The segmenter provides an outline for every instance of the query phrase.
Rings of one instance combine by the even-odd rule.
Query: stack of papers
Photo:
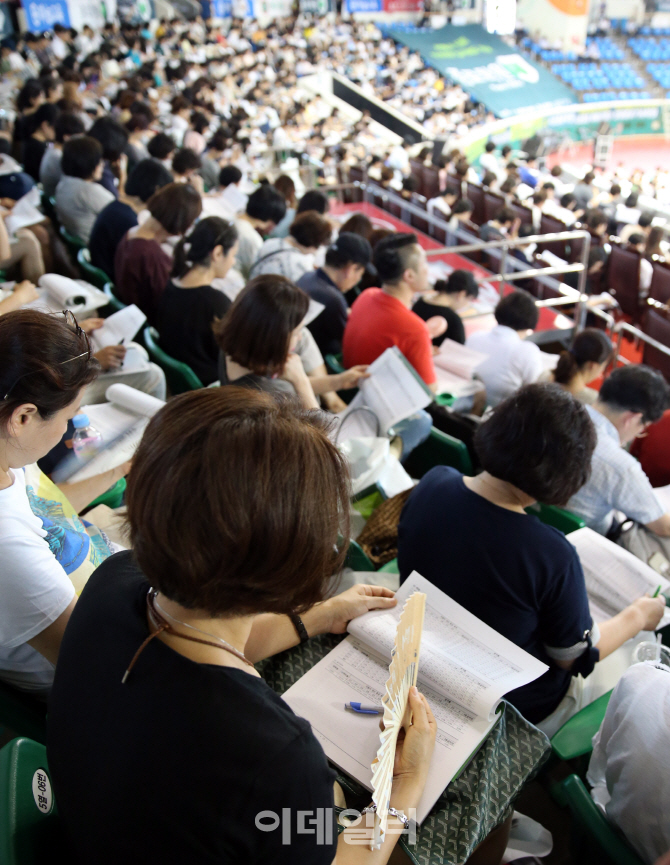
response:
[[[482,389],[482,383],[473,380],[474,370],[487,359],[488,355],[474,350],[449,339],[445,339],[440,347],[440,352],[433,358],[437,376],[438,393],[447,393],[455,397],[463,397],[472,395]]]

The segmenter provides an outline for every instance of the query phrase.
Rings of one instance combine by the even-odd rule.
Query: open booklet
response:
[[[441,344],[439,352],[433,358],[436,371],[438,386],[438,393],[448,393],[456,397],[470,396],[483,388],[481,382],[473,381],[474,370],[489,357],[485,354],[460,344],[450,339],[445,339]]]
[[[424,819],[444,789],[468,762],[497,720],[500,701],[505,694],[536,679],[549,668],[490,628],[414,571],[396,594],[398,605],[391,610],[370,612],[350,622],[348,628],[350,635],[290,688],[283,696],[295,713],[309,721],[328,758],[364,786],[371,790],[371,764],[379,746],[379,715],[355,715],[344,710],[344,704],[352,700],[380,706],[385,689],[398,621],[406,599],[415,591],[427,594],[418,679],[418,686],[429,702],[438,726],[436,744],[425,789],[417,811],[418,823]]]
[[[143,347],[131,342],[146,320],[146,317],[135,304],[131,304],[106,318],[103,326],[92,332],[91,341],[95,352],[108,346],[123,344],[127,350],[121,367],[116,368],[112,371],[113,375],[143,371],[149,368],[148,355]]]
[[[42,222],[45,218],[43,213],[38,209],[40,202],[40,193],[38,187],[33,187],[30,191],[16,201],[9,216],[5,218],[5,225],[10,236],[14,237],[17,230]]]
[[[662,594],[670,593],[670,582],[633,554],[589,528],[583,528],[568,534],[567,539],[575,546],[583,568],[591,615],[596,622],[602,622],[614,616],[645,594],[654,594],[660,584]],[[667,609],[659,628],[670,622],[670,609]]]
[[[430,404],[434,395],[398,348],[394,346],[385,350],[368,368],[371,377],[359,381],[359,391],[345,411],[340,414],[338,441],[354,437],[369,437],[384,436],[392,426]]]
[[[88,415],[90,422],[103,437],[103,445],[96,455],[83,464],[74,455],[58,468],[53,477],[56,482],[61,481],[78,482],[117,467],[133,457],[150,418],[166,404],[157,398],[121,383],[116,383],[107,388],[106,395],[108,402],[89,406],[82,406],[81,413]]]

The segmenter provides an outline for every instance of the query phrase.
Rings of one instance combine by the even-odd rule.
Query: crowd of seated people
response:
[[[374,138],[368,117],[354,130],[326,105],[301,93],[296,77],[322,62],[298,23],[278,21],[259,34],[242,22],[227,30],[199,22],[164,22],[151,33],[128,25],[75,35],[60,27],[52,40],[25,40],[6,62],[22,83],[8,143],[27,186],[42,183],[43,200],[55,199],[52,217],[11,236],[0,218],[0,261],[23,279],[0,305],[0,525],[3,601],[0,617],[0,680],[48,704],[48,754],[60,818],[74,847],[73,861],[117,862],[130,846],[146,861],[340,862],[385,865],[393,851],[395,833],[376,851],[347,844],[348,830],[323,845],[297,830],[290,845],[254,826],[254,814],[266,808],[329,809],[343,796],[315,734],[264,682],[253,665],[319,634],[343,634],[350,619],[397,603],[389,589],[367,584],[333,595],[348,543],[351,468],[334,442],[334,417],[386,349],[399,348],[430,394],[439,391],[435,357],[447,339],[486,355],[476,372],[487,409],[473,442],[481,472],[471,477],[440,464],[425,474],[406,500],[398,526],[399,580],[416,570],[475,616],[549,666],[546,674],[505,698],[549,737],[585,705],[616,685],[601,662],[641,632],[655,630],[664,614],[665,598],[641,596],[607,621],[593,621],[578,553],[568,538],[527,511],[537,503],[565,508],[642,559],[650,549],[670,558],[670,517],[653,488],[667,483],[670,389],[659,372],[637,363],[607,373],[614,349],[603,329],[583,328],[561,352],[551,373],[533,335],[540,316],[534,297],[519,287],[497,301],[492,329],[469,333],[466,312],[480,294],[480,280],[463,267],[432,283],[421,236],[379,225],[360,212],[339,223],[328,193],[332,167],[368,161],[369,175],[411,203],[419,190],[408,146],[365,148]],[[490,142],[476,168],[455,147],[435,166],[440,186],[427,208],[456,231],[462,226],[488,240],[533,237],[545,215],[588,228],[594,240],[593,284],[626,201],[620,183],[603,196],[589,173],[573,189],[559,168],[549,171]],[[36,298],[35,282],[60,256],[56,222],[87,246],[92,264],[105,272],[117,304],[135,304],[155,329],[160,350],[191,368],[204,387],[173,397],[159,366],[124,372],[125,345],[95,349],[89,340],[105,321],[22,308]],[[370,25],[337,23],[307,37],[333,66],[361,84],[373,80],[380,95],[435,131],[465,131],[482,113],[468,115],[460,87],[433,88],[439,76]],[[122,381],[167,403],[150,422],[132,462],[77,483],[51,480],[37,465],[62,444],[80,407],[104,401],[109,384]],[[591,771],[608,814],[649,862],[670,845],[630,817],[647,806],[635,789],[646,763],[613,782],[622,750],[644,745],[628,705],[638,694],[662,712],[666,693],[634,668],[621,680],[595,748]],[[437,729],[428,699],[411,690],[413,722],[398,745],[391,804],[404,812],[419,805]],[[125,476],[128,533],[123,550],[82,511]],[[289,151],[300,143],[321,163],[318,188],[301,191],[297,175],[271,173],[263,161],[268,142]],[[431,436],[435,419],[433,405],[393,424],[403,464]],[[662,235],[642,213],[623,242],[641,249],[640,279],[664,251]],[[501,209],[477,226],[467,186],[480,183],[501,196]],[[103,765],[106,785],[99,802],[80,781]],[[157,753],[173,767],[156,798]],[[521,264],[536,261],[528,243],[516,255]],[[666,742],[659,727],[649,749]],[[513,208],[528,204],[528,223]]]

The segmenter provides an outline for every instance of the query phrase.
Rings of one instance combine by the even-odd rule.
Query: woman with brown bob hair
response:
[[[388,609],[396,603],[389,589],[360,585],[325,601],[333,574],[341,568],[344,550],[337,550],[339,536],[346,537],[349,489],[346,462],[328,438],[324,416],[245,388],[197,390],[174,398],[151,420],[133,463],[127,498],[133,552],[121,552],[103,565],[86,586],[64,639],[50,705],[48,757],[60,816],[81,862],[117,863],[131,846],[136,861],[171,862],[332,865],[338,843],[329,809],[321,836],[304,832],[304,814],[333,808],[334,776],[312,731],[261,679],[252,664],[319,633],[343,633],[349,620],[371,609]],[[391,801],[398,810],[415,807],[422,792],[434,739],[434,722],[424,697],[412,692],[414,723],[398,753],[398,774]],[[385,864],[398,835],[394,834],[375,852],[339,843],[338,863]],[[94,797],[80,779],[101,771],[105,780]],[[282,828],[271,817],[281,814]],[[186,502],[189,489],[198,495]]]
[[[214,324],[214,332],[221,351],[219,366],[219,378],[222,386],[232,384],[241,387],[250,387],[276,394],[297,395],[304,408],[319,408],[315,394],[324,394],[355,387],[361,378],[367,377],[367,366],[356,366],[338,375],[319,375],[307,378],[300,356],[296,352],[309,306],[308,295],[283,276],[266,274],[252,279],[238,296],[224,318]]]
[[[200,195],[189,183],[171,183],[153,194],[145,206],[151,215],[141,225],[131,228],[120,242],[115,253],[114,266],[118,296],[126,304],[136,304],[145,314],[151,324],[155,324],[158,303],[168,281],[172,268],[172,259],[161,246],[171,237],[183,237],[202,212],[202,200]]]

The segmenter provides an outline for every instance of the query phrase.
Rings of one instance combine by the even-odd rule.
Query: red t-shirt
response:
[[[369,288],[362,293],[352,306],[343,337],[343,361],[346,368],[361,364],[371,364],[389,347],[397,346],[427,385],[436,382],[431,339],[425,322],[396,298],[389,295],[379,288]]]
[[[663,414],[661,419],[649,427],[644,437],[635,439],[629,451],[639,460],[653,487],[665,486],[670,484],[670,409]]]

